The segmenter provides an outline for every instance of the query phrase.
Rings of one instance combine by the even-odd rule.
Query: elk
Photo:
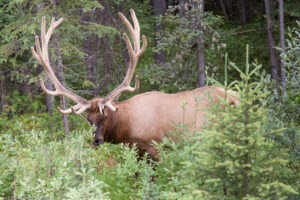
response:
[[[138,90],[140,84],[138,75],[135,79],[135,86],[131,88],[130,84],[139,58],[145,50],[147,45],[147,40],[144,35],[142,36],[143,44],[141,48],[140,43],[140,27],[134,11],[130,10],[133,26],[122,13],[118,14],[127,27],[131,36],[133,43],[133,47],[127,34],[123,34],[127,47],[130,60],[127,72],[125,78],[121,84],[104,98],[95,98],[91,100],[87,100],[77,95],[70,90],[66,88],[60,83],[50,65],[48,51],[48,44],[54,29],[62,23],[62,18],[56,21],[53,17],[50,26],[46,34],[46,18],[42,17],[41,28],[41,44],[38,36],[35,36],[35,40],[36,50],[31,46],[32,54],[43,67],[56,90],[52,91],[46,89],[44,82],[40,79],[41,88],[47,94],[53,96],[65,96],[77,104],[65,110],[58,108],[60,112],[66,114],[70,113],[79,114],[86,112],[86,118],[91,124],[96,126],[94,145],[100,145],[104,142],[109,142],[114,144],[121,143],[125,143],[131,145],[136,145],[140,155],[143,155],[146,151],[153,160],[158,160],[158,153],[153,145],[153,141],[160,143],[167,134],[174,131],[174,123],[178,123],[184,121],[185,125],[190,127],[191,131],[195,130],[199,131],[208,120],[206,116],[207,110],[206,108],[213,104],[218,102],[220,98],[228,98],[232,104],[237,104],[238,100],[232,95],[228,95],[223,88],[211,86],[199,88],[189,91],[172,94],[154,91],[143,93],[121,102],[117,101],[123,91],[133,92]],[[186,105],[184,109],[181,107],[184,101]],[[198,98],[197,103],[194,98]]]

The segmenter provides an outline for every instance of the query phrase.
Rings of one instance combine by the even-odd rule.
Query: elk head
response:
[[[76,105],[72,106],[68,109],[64,110],[58,108],[61,113],[66,114],[73,113],[80,114],[86,111],[87,113],[87,120],[92,124],[96,125],[97,129],[95,139],[95,144],[98,145],[103,142],[103,138],[101,134],[103,128],[103,124],[107,117],[108,113],[117,112],[117,106],[115,104],[122,92],[127,91],[133,92],[139,89],[139,79],[137,75],[136,78],[135,86],[131,88],[130,84],[139,58],[145,50],[147,45],[146,36],[142,35],[143,43],[142,49],[140,46],[140,27],[134,11],[131,9],[130,11],[133,22],[133,26],[122,13],[118,13],[120,17],[127,27],[133,41],[133,47],[126,33],[123,34],[128,50],[130,60],[128,69],[125,78],[121,84],[104,98],[96,98],[92,100],[87,100],[77,95],[62,85],[57,78],[49,62],[48,46],[53,30],[60,25],[63,20],[62,18],[56,21],[52,18],[50,26],[46,34],[46,18],[42,17],[41,28],[41,46],[40,43],[39,36],[35,36],[36,51],[32,46],[31,49],[33,55],[43,67],[56,90],[52,92],[45,87],[44,81],[40,78],[40,83],[43,90],[46,94],[53,96],[64,96],[70,99],[76,103]]]

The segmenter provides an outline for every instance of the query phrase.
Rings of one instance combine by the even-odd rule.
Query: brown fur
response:
[[[210,105],[215,104],[219,101],[219,98],[225,98],[225,92],[223,88],[210,86],[174,94],[168,94],[160,92],[149,92],[137,95],[125,101],[113,104],[118,108],[118,112],[113,112],[106,108],[105,111],[108,116],[105,117],[100,114],[97,103],[103,99],[99,98],[91,100],[92,106],[87,112],[87,119],[93,124],[97,126],[95,137],[95,141],[98,141],[98,145],[105,141],[116,144],[119,143],[126,143],[130,145],[136,144],[141,155],[147,151],[152,159],[157,160],[158,151],[152,146],[152,141],[161,142],[164,136],[168,137],[168,133],[176,131],[174,125],[183,121],[185,125],[189,127],[191,133],[194,131],[199,131],[208,120],[207,113],[207,109]],[[226,95],[232,104],[237,104],[238,100],[232,95],[235,94],[231,92]],[[187,102],[185,108],[183,108],[183,102]],[[198,102],[196,102],[196,98],[198,98]]]

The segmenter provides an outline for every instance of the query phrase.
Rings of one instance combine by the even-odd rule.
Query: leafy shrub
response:
[[[294,174],[292,169],[289,166],[289,149],[285,146],[272,139],[272,137],[283,137],[283,127],[277,127],[277,129],[266,129],[265,126],[268,116],[269,110],[266,106],[266,98],[270,95],[270,91],[265,91],[263,82],[253,81],[249,78],[254,77],[260,66],[254,64],[254,69],[250,71],[247,58],[246,69],[245,74],[233,64],[232,67],[236,68],[239,72],[243,81],[236,85],[240,95],[240,105],[234,106],[230,106],[224,101],[219,102],[226,106],[223,108],[218,105],[211,107],[211,118],[216,122],[211,124],[193,136],[176,143],[170,140],[165,139],[163,143],[158,146],[161,150],[160,154],[162,162],[157,163],[155,174],[155,179],[152,188],[152,196],[157,199],[285,199],[297,194],[297,189],[300,179],[299,174]],[[186,138],[185,131],[176,134],[184,134],[179,138]],[[180,128],[185,130],[184,124]],[[169,147],[166,149],[162,148],[165,146]]]
[[[300,35],[299,30],[300,24],[298,21],[298,27],[289,30],[286,48],[286,54],[284,57],[287,74],[287,79],[286,88],[282,88],[282,95],[280,96],[274,91],[272,95],[269,95],[267,99],[268,115],[265,125],[265,130],[275,130],[281,127],[281,135],[270,137],[289,150],[287,158],[288,162],[287,166],[291,169],[292,173],[290,178],[291,182],[294,182],[299,194],[300,192],[300,185],[294,178],[299,178],[300,170],[299,168],[300,164],[300,128],[299,130],[300,122],[300,83],[300,58],[299,54],[300,42]],[[262,81],[266,89],[271,91],[275,84],[271,81],[269,76],[265,76]],[[291,195],[289,199],[299,199],[299,196]]]
[[[125,145],[118,145],[104,144],[99,149],[91,145],[93,137],[94,128],[79,128],[73,131],[68,135],[63,135],[63,131],[56,126],[56,128],[49,127],[49,122],[55,122],[55,119],[48,118],[44,116],[39,117],[27,115],[18,119],[14,119],[14,123],[1,132],[0,137],[0,198],[32,199],[123,199],[142,198],[142,193],[136,191],[144,191],[146,186],[143,184],[145,179],[151,179],[151,175],[152,167],[148,165],[146,160],[137,161],[137,157],[136,148],[132,149]],[[50,120],[47,125],[46,120]]]

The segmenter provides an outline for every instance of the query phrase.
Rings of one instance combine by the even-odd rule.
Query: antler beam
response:
[[[130,10],[130,11],[133,22],[134,28],[131,24],[123,14],[119,12],[118,14],[128,29],[132,38],[134,47],[132,47],[132,45],[126,33],[123,34],[126,44],[127,47],[130,60],[128,70],[124,79],[120,86],[119,86],[115,89],[103,99],[103,101],[98,103],[98,107],[102,115],[104,112],[104,108],[107,107],[113,112],[117,111],[117,108],[113,105],[112,104],[113,101],[116,101],[123,91],[127,91],[134,92],[139,89],[139,78],[137,75],[136,78],[135,87],[131,87],[130,84],[139,58],[143,53],[145,50],[147,45],[147,41],[146,37],[142,34],[143,45],[141,49],[140,46],[140,27],[137,18],[133,9]]]
[[[40,46],[39,36],[35,36],[35,40],[36,50],[32,46],[31,48],[33,56],[37,59],[38,63],[42,65],[46,72],[49,78],[53,84],[56,90],[55,91],[51,91],[46,88],[43,80],[40,78],[40,83],[43,90],[46,94],[53,96],[64,96],[69,98],[73,101],[77,103],[76,105],[66,110],[61,110],[63,109],[58,108],[60,112],[65,113],[63,114],[72,113],[79,114],[83,112],[87,109],[91,107],[91,104],[83,98],[75,94],[71,91],[67,89],[60,83],[51,67],[49,60],[48,49],[48,44],[54,29],[62,23],[63,17],[56,21],[54,17],[52,18],[50,26],[46,34],[46,16],[42,17],[41,30],[41,38],[42,46]]]

